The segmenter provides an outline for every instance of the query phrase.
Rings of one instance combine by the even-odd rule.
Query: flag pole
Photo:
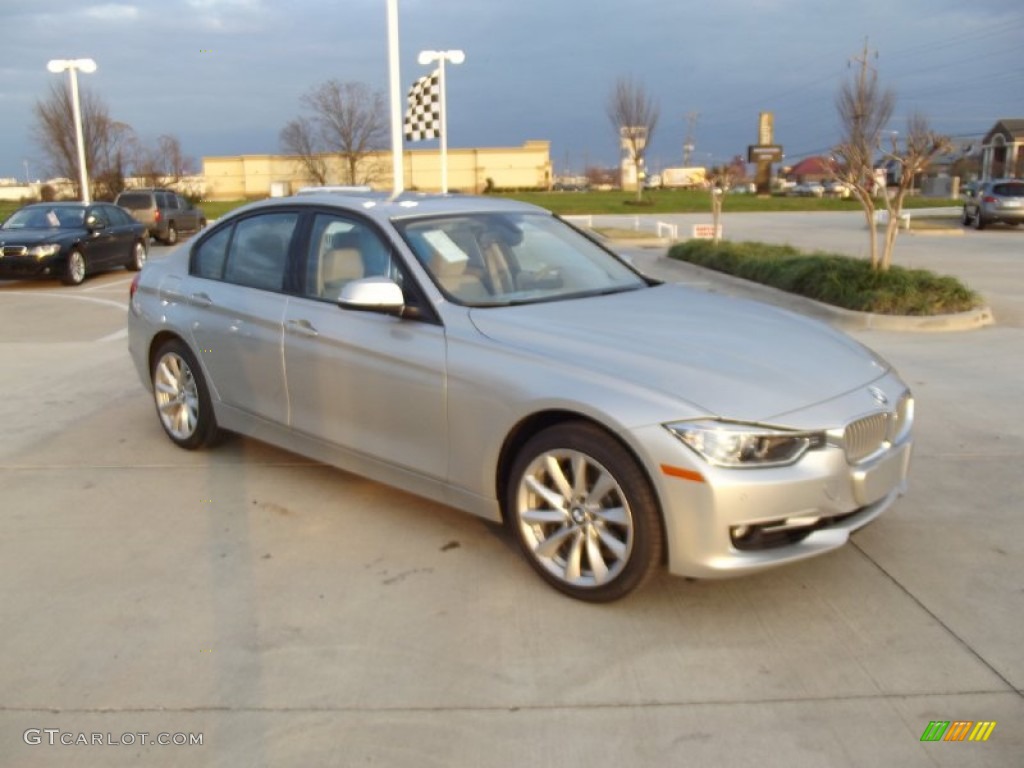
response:
[[[392,165],[393,186],[392,197],[396,197],[404,191],[403,136],[402,125],[402,96],[399,66],[400,61],[399,52],[398,17],[397,0],[388,0],[387,4],[389,67],[391,119]]]
[[[440,150],[441,172],[441,193],[447,196],[448,190],[447,144],[446,105],[445,62],[446,55],[441,55],[438,60],[439,64],[439,75],[438,79],[440,103]]]

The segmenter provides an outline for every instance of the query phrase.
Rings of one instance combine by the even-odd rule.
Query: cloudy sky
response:
[[[448,70],[449,146],[517,146],[530,139],[550,139],[556,172],[581,171],[585,164],[615,164],[617,141],[606,114],[609,91],[620,76],[640,81],[660,105],[661,118],[647,159],[652,168],[680,165],[688,114],[697,112],[695,160],[701,164],[741,154],[757,137],[758,112],[775,112],[775,137],[790,161],[824,150],[837,141],[834,95],[867,40],[882,82],[897,91],[897,116],[890,128],[900,130],[908,113],[921,110],[939,130],[968,142],[977,139],[1001,117],[1024,117],[1024,2],[1016,0],[800,0],[632,0],[623,4],[586,0],[399,0],[402,85],[427,72],[415,62],[419,50],[460,48],[466,52],[466,63]],[[79,0],[0,0],[4,44],[0,59],[0,177],[35,178],[45,174],[43,157],[33,140],[33,106],[56,76],[45,71],[49,58],[93,57],[100,68],[80,81],[104,100],[113,118],[129,124],[147,144],[163,133],[175,135],[192,157],[278,152],[281,126],[300,113],[300,95],[331,77],[387,90],[386,0],[141,0],[118,2]]]

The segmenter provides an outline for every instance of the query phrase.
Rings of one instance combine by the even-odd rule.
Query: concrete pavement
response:
[[[641,592],[613,606],[587,606],[561,597],[538,580],[501,532],[473,518],[247,440],[235,439],[209,452],[184,453],[167,442],[129,362],[121,334],[129,275],[117,272],[85,283],[95,303],[48,284],[0,284],[0,478],[4,487],[0,527],[0,763],[6,766],[520,766],[994,766],[1019,765],[1024,749],[1024,522],[1019,511],[1024,453],[1024,329],[1006,312],[1024,292],[1022,269],[999,249],[1024,244],[1024,232],[987,230],[958,256],[952,239],[926,252],[896,251],[902,257],[954,265],[994,303],[999,326],[957,334],[853,332],[900,368],[917,396],[917,446],[909,496],[837,553],[759,576],[722,582],[689,582],[662,575]],[[821,218],[803,224],[748,221],[741,226],[793,239],[848,242],[862,230]],[[921,743],[921,735],[932,720],[997,722],[986,743]],[[674,277],[725,292],[712,274],[675,272]],[[645,268],[679,270],[642,249],[634,257]],[[154,744],[159,735],[203,744]]]

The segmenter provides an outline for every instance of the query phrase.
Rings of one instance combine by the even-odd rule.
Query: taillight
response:
[[[984,203],[991,204],[996,204],[1000,203],[999,198],[992,196],[986,196],[982,199]]]
[[[161,213],[158,209],[155,213],[154,220],[156,222],[160,222],[160,221],[162,217]]]
[[[130,287],[130,291],[129,296],[130,300],[133,299],[135,294],[136,294],[141,276],[141,271],[133,277]]]

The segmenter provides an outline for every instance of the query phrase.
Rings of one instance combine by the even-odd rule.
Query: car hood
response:
[[[21,245],[28,246],[45,243],[63,242],[69,238],[73,238],[84,233],[75,230],[47,228],[37,229],[16,229],[10,230],[0,229],[0,243],[7,245]]]
[[[854,340],[819,323],[760,303],[720,296],[668,283],[661,286],[605,296],[519,306],[472,309],[469,316],[477,329],[492,340],[550,359],[553,364],[561,364],[628,381],[687,402],[706,415],[739,420],[762,421],[828,400],[878,379],[890,366]]]

